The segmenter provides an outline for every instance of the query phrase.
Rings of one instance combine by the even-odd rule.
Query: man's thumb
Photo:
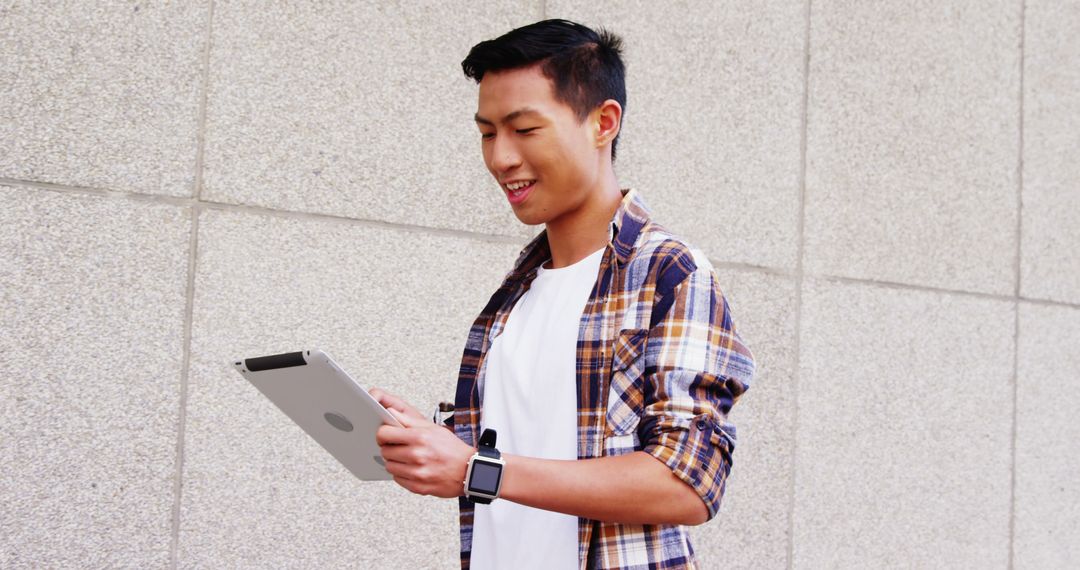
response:
[[[405,413],[401,412],[394,408],[386,408],[404,427],[412,427],[412,421]]]

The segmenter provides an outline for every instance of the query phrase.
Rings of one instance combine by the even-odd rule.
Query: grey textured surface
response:
[[[1024,134],[1024,173],[1021,296],[1080,304],[1080,210],[1080,95],[1080,10],[1080,1],[1029,0],[1026,4]]]
[[[168,563],[181,369],[189,214],[186,208],[128,200],[0,187],[0,410],[0,568],[52,568],[163,567]]]
[[[858,568],[892,566],[919,568],[1006,568],[1009,554],[1010,478],[1010,457],[1014,303],[1007,301],[809,279],[805,280],[802,304],[795,477],[793,568]]]
[[[1080,424],[1076,418],[1076,410],[1080,408],[1080,352],[1077,348],[1080,337],[1080,309],[1073,307],[1040,306],[1021,302],[1018,362],[1019,377],[1017,395],[1015,551],[1015,569],[1073,568],[1080,559],[1080,489],[1076,484],[1080,463],[1077,452],[1077,443],[1080,439]]]
[[[172,196],[190,196],[194,191],[198,102],[202,96],[203,54],[208,36],[206,26],[209,3],[203,0],[166,3],[97,2],[69,9],[45,2],[4,2],[0,9],[0,87],[0,177]]]
[[[916,0],[875,4],[848,1],[814,4],[811,23],[806,180],[806,272],[920,285],[947,289],[1010,295],[1014,293],[1019,149],[1020,45],[1020,3],[1006,0],[946,2]]]
[[[209,210],[200,219],[192,341],[192,370],[187,410],[186,451],[179,549],[179,566],[451,568],[458,552],[457,500],[415,495],[391,481],[361,482],[354,477],[228,365],[231,359],[321,347],[366,388],[379,387],[401,396],[427,415],[440,400],[453,401],[458,367],[469,326],[512,264],[520,246],[343,223]]]
[[[805,17],[802,2],[760,2],[719,5],[701,2],[652,2],[598,3],[575,0],[548,1],[547,16],[567,18],[589,25],[609,27],[624,38],[627,81],[627,104],[615,168],[622,187],[637,187],[651,197],[656,214],[670,229],[706,249],[712,259],[794,270],[798,238],[798,204]]]
[[[788,514],[792,470],[794,402],[793,382],[797,357],[795,350],[796,285],[794,278],[751,271],[719,268],[717,273],[737,329],[754,354],[758,370],[750,388],[732,409],[730,419],[736,425],[738,441],[721,509],[712,521],[689,529],[702,568],[758,569],[786,567],[786,548],[777,547],[788,543]]]
[[[425,411],[451,397],[468,327],[527,239],[543,228],[521,226],[485,168],[475,127],[476,86],[461,74],[460,62],[473,44],[542,17],[568,17],[610,28],[625,39],[629,102],[616,170],[621,186],[638,188],[663,224],[702,248],[714,262],[738,326],[758,360],[759,375],[732,414],[741,438],[719,518],[690,530],[704,568],[1080,567],[1076,427],[1080,294],[1080,177],[1075,156],[1080,145],[1080,0],[837,2],[670,3],[494,2],[267,3],[234,1],[49,3],[0,1],[0,392],[0,568],[70,567],[457,568],[457,503],[412,494],[391,482],[359,483],[226,364],[230,358],[320,345],[364,382],[399,393]]]
[[[204,199],[432,227],[461,229],[490,234],[527,235],[527,229],[513,215],[501,189],[486,169],[480,154],[480,135],[472,119],[476,108],[476,84],[462,74],[461,63],[472,44],[538,18],[539,4],[435,2],[427,4],[340,2],[270,5],[260,2],[232,2],[215,4],[209,90]]]

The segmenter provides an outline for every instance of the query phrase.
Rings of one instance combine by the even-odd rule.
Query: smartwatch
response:
[[[493,499],[497,498],[501,486],[503,470],[505,465],[500,453],[495,447],[496,439],[496,430],[488,428],[484,430],[480,438],[477,452],[470,457],[464,485],[464,495],[475,503],[490,504]]]

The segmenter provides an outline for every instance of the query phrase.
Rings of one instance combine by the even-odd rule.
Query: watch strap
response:
[[[477,451],[481,456],[497,459],[501,458],[501,453],[495,448],[497,435],[495,430],[491,428],[485,429],[480,437]]]
[[[488,457],[495,459],[501,459],[501,454],[499,450],[495,448],[480,447],[476,450],[481,456]]]
[[[482,448],[486,447],[490,448],[494,448],[496,444],[496,439],[497,435],[495,430],[491,428],[485,428],[479,438],[478,447]]]
[[[469,498],[472,502],[476,503],[485,504],[490,504],[492,501],[492,499],[479,496],[475,495],[471,495]]]

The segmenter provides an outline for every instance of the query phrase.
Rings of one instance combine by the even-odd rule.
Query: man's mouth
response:
[[[511,203],[516,204],[522,202],[536,185],[536,180],[528,180],[526,181],[520,181],[504,185],[504,188],[507,193],[508,198]]]

